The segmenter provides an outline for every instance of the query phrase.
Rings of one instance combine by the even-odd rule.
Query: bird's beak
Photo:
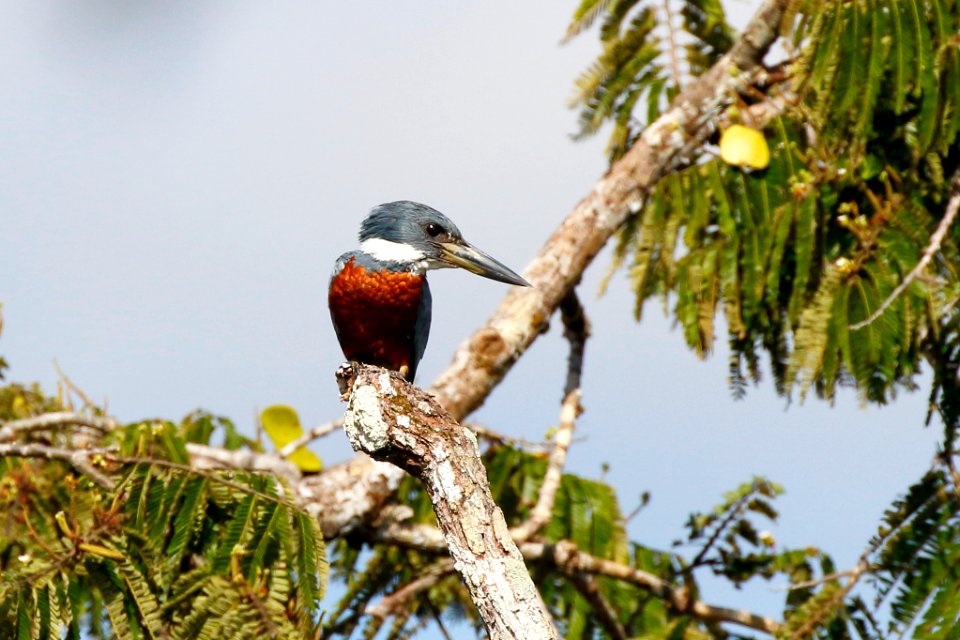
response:
[[[438,243],[441,253],[441,260],[450,266],[463,268],[475,274],[509,284],[521,286],[532,286],[527,281],[506,266],[484,252],[464,241],[457,242],[444,242]]]

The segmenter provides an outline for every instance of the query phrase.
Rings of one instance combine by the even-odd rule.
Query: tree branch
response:
[[[210,469],[227,468],[240,471],[271,473],[277,477],[284,479],[293,485],[302,477],[298,467],[275,454],[261,453],[248,449],[226,450],[221,448],[194,443],[187,443],[186,448],[190,456],[191,467],[198,469]]]
[[[753,72],[776,37],[788,0],[766,0],[734,46],[708,71],[687,86],[664,113],[646,128],[634,146],[625,154],[575,207],[522,274],[533,286],[529,288],[513,288],[486,324],[458,348],[451,364],[430,390],[455,419],[461,419],[481,405],[492,390],[543,330],[548,320],[569,291],[578,283],[585,269],[624,221],[640,209],[647,194],[660,178],[691,159],[691,154],[712,131],[715,117],[738,90],[748,84]]]
[[[682,90],[682,77],[679,64],[679,47],[677,41],[673,12],[670,5],[671,0],[662,0],[664,15],[664,22],[668,31],[669,55],[672,75],[675,86],[678,90]]]
[[[295,451],[315,440],[325,436],[342,427],[342,420],[337,419],[322,424],[315,427],[298,438],[289,443],[278,452],[279,457],[286,459],[290,457]]]
[[[620,621],[615,610],[600,590],[598,582],[595,577],[585,574],[577,573],[569,576],[570,580],[585,599],[591,604],[608,635],[615,640],[628,640],[629,636]]]
[[[538,592],[509,533],[503,514],[493,501],[475,436],[452,419],[431,396],[409,384],[398,373],[367,365],[349,364],[338,369],[338,380],[349,403],[344,419],[344,430],[354,447],[380,460],[392,462],[422,480],[432,503],[449,552],[491,637],[495,640],[511,638],[556,638],[556,632]]]
[[[110,453],[108,449],[71,449],[56,447],[31,442],[29,443],[0,443],[0,457],[19,457],[57,459],[62,460],[70,464],[79,472],[87,476],[103,488],[110,490],[115,487],[115,482],[105,474],[96,469],[90,458],[94,456],[104,456]]]
[[[675,611],[704,621],[735,624],[774,635],[783,625],[774,619],[749,612],[712,605],[691,598],[687,592],[648,572],[583,552],[572,541],[562,541],[555,544],[526,542],[520,545],[522,556],[529,562],[543,562],[569,574],[579,572],[592,575],[604,576],[632,584],[663,600]],[[388,523],[372,533],[377,542],[410,548],[425,552],[445,553],[444,539],[435,528],[427,525],[403,525]]]
[[[297,496],[299,501],[309,513],[319,519],[325,539],[343,536],[374,519],[389,497],[396,491],[405,475],[402,470],[391,464],[377,461],[362,453],[344,463],[331,467],[318,474],[304,477],[297,485]]]
[[[567,377],[565,385],[565,395],[561,405],[560,420],[555,436],[555,442],[550,454],[546,473],[540,489],[538,500],[528,519],[512,530],[512,537],[519,543],[526,541],[548,524],[552,516],[555,501],[560,485],[567,455],[575,427],[576,419],[582,411],[580,403],[581,393],[580,388],[585,344],[589,333],[589,324],[575,292],[571,291],[565,298],[561,305],[561,316],[565,327],[564,334],[570,344]]]
[[[454,562],[448,558],[439,561],[425,571],[421,576],[409,583],[397,589],[389,595],[384,597],[374,605],[366,607],[365,614],[383,621],[400,610],[418,593],[431,587],[444,578],[454,572]]]
[[[897,299],[915,279],[917,279],[939,250],[948,231],[955,219],[960,208],[960,171],[957,171],[951,181],[951,195],[946,208],[944,216],[931,236],[930,241],[918,262],[902,281],[870,316],[863,320],[850,326],[850,330],[858,330],[869,325],[879,318]]]
[[[527,561],[540,560],[546,561],[566,572],[579,572],[610,577],[635,585],[662,599],[675,611],[708,622],[724,622],[736,624],[775,635],[782,625],[776,620],[746,611],[710,605],[690,597],[687,591],[676,587],[650,573],[609,560],[602,559],[579,550],[574,543],[566,541],[552,545],[537,543],[526,543],[520,547]]]

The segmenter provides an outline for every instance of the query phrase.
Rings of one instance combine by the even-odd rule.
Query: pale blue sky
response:
[[[325,306],[327,278],[336,255],[354,246],[357,226],[371,205],[402,198],[424,201],[451,216],[469,239],[519,271],[605,168],[602,140],[574,144],[575,114],[564,106],[574,80],[596,50],[594,33],[563,47],[558,44],[575,3],[532,2],[146,2],[6,1],[0,26],[0,293],[6,323],[0,350],[12,365],[11,378],[55,385],[54,359],[87,391],[123,420],[157,416],[175,418],[199,406],[230,416],[249,431],[256,409],[275,403],[291,403],[310,424],[341,413],[332,371],[342,361]],[[787,486],[777,538],[791,546],[822,545],[843,567],[853,563],[887,503],[930,464],[939,430],[922,428],[926,388],[883,409],[861,409],[853,393],[843,393],[834,409],[816,400],[789,408],[765,385],[735,403],[727,390],[725,351],[702,364],[652,304],[641,327],[631,320],[632,299],[622,275],[599,300],[596,285],[610,260],[605,253],[590,270],[580,291],[595,329],[587,348],[583,415],[569,469],[595,478],[603,462],[627,512],[646,489],[653,502],[629,527],[636,541],[662,547],[681,534],[687,512],[711,507],[723,492],[759,473]],[[566,352],[556,328],[536,344],[474,418],[502,431],[538,439],[557,419]],[[492,311],[506,287],[462,272],[433,274],[434,329],[417,382],[425,386],[447,365],[456,345]],[[756,584],[741,592],[707,588],[705,600],[775,613],[782,596]],[[339,433],[315,447],[328,464],[351,455]],[[734,8],[747,14],[755,3],[737,2]]]

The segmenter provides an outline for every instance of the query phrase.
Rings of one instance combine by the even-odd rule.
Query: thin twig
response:
[[[838,580],[845,577],[852,578],[855,574],[855,568],[842,571],[836,572],[825,575],[819,578],[791,584],[787,585],[770,587],[772,591],[793,591],[803,589],[807,589]]]
[[[858,330],[871,324],[885,312],[911,283],[921,274],[941,247],[942,243],[960,208],[960,171],[958,171],[951,181],[951,190],[952,194],[948,202],[944,216],[931,236],[930,241],[917,264],[874,312],[867,319],[849,326],[850,330]]]
[[[560,422],[555,435],[555,444],[550,453],[547,470],[542,483],[537,502],[526,520],[511,531],[514,539],[520,542],[526,541],[548,524],[552,516],[555,500],[561,483],[563,471],[575,424],[575,420],[580,408],[580,389],[568,393],[563,402],[560,414]]]
[[[741,498],[733,505],[728,514],[717,526],[697,555],[689,564],[685,571],[689,572],[701,565],[705,557],[717,542],[720,536],[741,512],[748,499],[754,494],[749,494]]]
[[[615,640],[628,640],[629,636],[619,619],[616,611],[602,593],[596,578],[586,574],[576,573],[569,576],[571,581],[577,589],[591,605],[595,611],[600,622],[609,636]]]
[[[649,503],[650,499],[650,495],[648,491],[644,491],[641,495],[641,498],[639,503],[630,513],[625,516],[625,522],[631,522]]]
[[[368,605],[365,610],[365,614],[384,621],[390,616],[401,610],[418,593],[433,586],[438,582],[455,571],[453,561],[448,557],[437,562],[426,570],[418,578],[397,589],[392,593],[384,597],[374,605]]]
[[[945,451],[940,452],[940,458],[947,468],[951,478],[955,496],[960,500],[960,473],[954,464],[952,451]]]
[[[77,385],[73,381],[63,370],[56,359],[53,363],[61,381],[68,391],[74,393],[79,397],[86,407],[94,407],[96,406],[85,392]],[[67,398],[72,408],[72,399]]]
[[[670,5],[670,0],[663,0],[663,7],[666,17],[665,22],[667,26],[669,42],[669,54],[673,79],[678,92],[682,90],[682,77],[680,72],[678,48],[676,37],[673,12]]]
[[[297,450],[315,440],[325,436],[342,427],[342,419],[336,419],[331,421],[317,426],[282,448],[278,453],[280,457],[286,459]]]
[[[69,449],[32,443],[8,443],[0,444],[0,457],[17,457],[59,459],[71,464],[76,470],[85,475],[102,487],[109,490],[115,487],[114,481],[109,477],[95,468],[90,458],[94,456],[108,456],[111,452],[107,449]]]
[[[462,423],[463,426],[469,429],[479,436],[496,442],[509,444],[520,448],[531,449],[545,449],[551,446],[549,442],[528,440],[523,438],[504,434],[479,423]]]
[[[452,637],[443,623],[440,613],[432,602],[428,601],[427,605],[430,609],[434,621],[445,640],[452,640]]]
[[[580,388],[585,344],[590,331],[589,324],[575,292],[571,291],[560,305],[561,315],[564,325],[564,335],[570,344],[565,392],[561,407],[559,425],[555,434],[554,445],[550,453],[547,470],[540,489],[538,500],[527,520],[513,529],[511,533],[516,541],[521,542],[528,540],[548,524],[552,516],[555,501],[560,485],[567,455],[575,427],[577,417],[582,411],[580,403],[581,393]]]
[[[846,584],[831,595],[828,601],[818,603],[820,611],[832,611],[840,607],[844,600],[863,575],[869,572],[870,565],[865,556],[861,557],[860,561],[850,572],[850,577]],[[798,628],[791,630],[791,638],[805,638],[812,635],[824,620],[819,616],[808,617]]]

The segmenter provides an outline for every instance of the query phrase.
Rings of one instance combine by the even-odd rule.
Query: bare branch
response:
[[[88,477],[102,487],[109,490],[114,488],[115,484],[112,479],[97,469],[89,458],[96,456],[105,456],[110,453],[108,449],[69,449],[44,445],[30,442],[32,443],[6,443],[0,444],[0,457],[19,457],[57,459],[67,462],[79,472]]]
[[[295,451],[315,440],[325,436],[342,427],[342,419],[337,419],[317,426],[285,446],[277,453],[280,457],[285,459],[290,457]]]
[[[381,599],[377,604],[366,607],[365,614],[383,621],[402,610],[412,598],[422,591],[431,587],[455,571],[453,561],[448,558],[440,560],[423,572],[421,576],[409,583],[399,588],[389,595]]]
[[[515,541],[519,543],[526,541],[548,524],[552,516],[555,501],[560,485],[567,455],[575,427],[576,419],[582,411],[580,403],[581,394],[580,389],[585,344],[589,333],[589,324],[575,292],[571,291],[561,304],[561,314],[565,328],[564,334],[570,344],[567,378],[565,385],[565,396],[562,403],[559,424],[555,436],[555,442],[550,454],[547,471],[540,489],[538,500],[528,519],[511,532]]]
[[[68,392],[65,396],[72,409],[72,399],[70,395],[71,392],[77,395],[84,404],[85,407],[94,407],[96,406],[85,392],[79,386],[75,384],[69,376],[63,371],[58,362],[54,360],[54,366],[57,372],[61,382]]]
[[[819,578],[780,586],[771,587],[771,591],[792,591],[804,589],[808,589],[844,578],[852,578],[857,576],[857,570],[854,568],[825,575]]]
[[[869,325],[879,318],[896,300],[914,280],[918,278],[939,250],[948,231],[955,219],[960,208],[960,171],[958,171],[951,181],[951,196],[948,202],[944,216],[931,236],[930,241],[917,264],[872,314],[864,320],[849,326],[850,330],[859,330]]]
[[[299,468],[295,465],[273,454],[265,454],[246,449],[229,450],[195,443],[187,443],[186,448],[191,457],[191,467],[198,469],[219,469],[226,468],[243,471],[271,473],[292,483],[297,482],[301,476]]]
[[[563,541],[554,545],[538,543],[525,543],[521,548],[525,558],[529,560],[545,560],[567,572],[581,572],[609,577],[633,584],[661,598],[673,609],[679,613],[691,616],[707,622],[724,622],[737,624],[772,634],[776,633],[781,626],[776,620],[745,611],[710,605],[698,600],[692,599],[686,591],[673,586],[653,574],[609,560],[602,559],[580,551],[573,542]]]
[[[672,9],[670,5],[671,0],[662,0],[665,17],[664,21],[668,30],[669,54],[672,74],[674,83],[678,91],[682,89],[682,77],[679,64],[679,50],[676,35],[676,28]]]
[[[342,536],[374,519],[387,500],[397,489],[405,474],[394,465],[374,460],[365,454],[359,454],[352,459],[342,464],[325,469],[322,473],[304,477],[297,485],[298,500],[310,514],[319,519],[326,539]]]
[[[507,435],[499,432],[479,423],[472,422],[470,423],[462,423],[463,426],[469,429],[479,436],[486,439],[501,443],[507,443],[521,448],[534,449],[545,449],[551,446],[549,442],[543,441],[534,441],[519,437]]]
[[[561,320],[564,326],[564,336],[569,343],[570,347],[568,358],[567,376],[564,391],[565,395],[580,389],[586,340],[590,337],[591,330],[589,321],[575,291],[571,290],[560,303]]]
[[[746,611],[711,605],[691,598],[686,591],[671,584],[654,574],[580,551],[572,541],[563,541],[553,544],[528,542],[520,545],[521,554],[529,562],[544,562],[567,573],[581,573],[604,576],[632,584],[663,600],[675,611],[711,623],[724,623],[735,624],[772,634],[776,633],[781,627],[781,623],[773,619]],[[410,525],[387,524],[373,532],[373,538],[378,542],[416,549],[425,552],[442,553],[446,551],[443,539],[438,530],[427,525]]]
[[[495,640],[511,638],[557,638],[556,632],[538,592],[509,533],[503,514],[493,501],[475,436],[452,419],[432,397],[409,383],[398,374],[376,367],[352,363],[338,369],[338,379],[349,402],[343,427],[353,447],[381,460],[392,462],[421,480],[433,504],[439,526],[450,554],[491,637]]]

